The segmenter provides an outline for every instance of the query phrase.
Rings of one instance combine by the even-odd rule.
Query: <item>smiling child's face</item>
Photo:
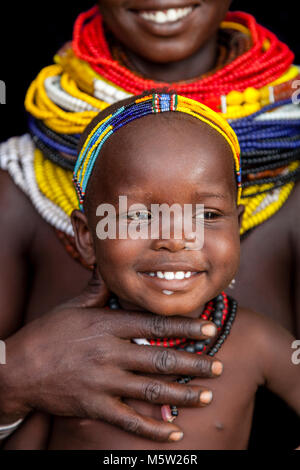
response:
[[[141,57],[151,62],[158,63],[176,62],[191,56],[205,45],[216,33],[230,6],[231,0],[99,0],[98,3],[105,22],[109,29],[119,41],[131,51]]]
[[[89,264],[96,263],[103,279],[110,290],[117,295],[123,308],[147,310],[156,314],[198,316],[205,303],[213,298],[229,285],[238,268],[240,248],[237,197],[232,151],[222,136],[207,125],[194,118],[177,113],[166,113],[141,118],[125,126],[116,132],[103,147],[90,180],[85,203],[86,216],[82,213],[75,224],[79,250]],[[99,220],[95,213],[99,204],[109,203],[115,206],[118,215],[124,220],[124,214],[118,214],[118,199],[120,195],[128,197],[128,208],[132,204],[143,204],[150,212],[152,204],[194,204],[204,204],[204,247],[200,250],[187,250],[184,236],[180,239],[173,238],[165,239],[114,239],[99,240],[96,234],[96,226]],[[169,280],[158,277],[157,272],[191,273],[189,278]],[[172,291],[172,295],[165,295],[165,290]]]

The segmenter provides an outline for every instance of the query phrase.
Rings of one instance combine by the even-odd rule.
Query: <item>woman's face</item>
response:
[[[155,63],[166,63],[184,60],[202,48],[211,37],[216,33],[228,10],[231,2],[230,0],[99,0],[98,2],[101,13],[107,26],[117,39],[131,51],[145,59]]]

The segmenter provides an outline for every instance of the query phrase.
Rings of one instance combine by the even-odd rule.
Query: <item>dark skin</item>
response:
[[[38,244],[32,243],[32,251],[44,249],[40,242],[44,240],[50,250],[49,254],[56,253],[52,262],[53,270],[49,269],[50,260],[47,256],[38,271],[40,280],[46,277],[45,290],[39,284],[25,320],[26,326],[22,328],[7,341],[7,364],[16,374],[10,374],[5,365],[1,370],[1,392],[10,398],[1,402],[5,404],[2,422],[14,420],[34,409],[45,411],[55,414],[82,417],[96,417],[97,413],[103,417],[102,411],[105,407],[99,397],[99,392],[105,383],[107,393],[107,384],[114,385],[120,364],[117,355],[113,364],[107,353],[111,348],[111,341],[120,341],[117,351],[123,356],[123,344],[118,338],[128,335],[128,323],[125,318],[116,325],[112,314],[98,307],[106,304],[108,292],[98,278],[92,279],[82,294],[71,301],[65,302],[58,308],[54,308],[55,304],[75,295],[76,290],[80,290],[91,276],[89,272],[83,269],[69,257],[55,237],[51,237],[50,227],[42,222],[32,208],[32,215],[37,217],[26,221],[28,228],[31,221],[37,222],[35,228],[40,235]],[[138,330],[148,337],[157,336],[165,327],[163,319],[159,320],[132,312],[132,319]],[[196,321],[190,322],[175,321],[172,327],[174,336],[208,337],[200,331],[207,322]],[[197,366],[197,374],[208,377],[218,376],[221,372],[220,361],[206,361],[201,360]],[[173,386],[164,391],[164,398],[179,404],[186,400],[187,389],[181,388],[180,393]],[[183,359],[178,354],[178,373],[193,373],[195,366],[194,356]],[[163,427],[153,426],[150,431],[161,440],[167,440],[169,436],[177,427],[166,423]],[[149,351],[148,359],[143,363],[143,370],[148,373],[155,363],[161,364],[155,352]],[[136,366],[137,346],[133,346],[133,350],[127,355],[134,371]],[[11,438],[27,442],[26,425]],[[24,197],[11,186],[12,192],[5,188],[6,202],[12,197],[21,196],[20,204]],[[40,315],[40,309],[34,301],[44,294],[44,306],[48,313]],[[128,396],[137,394],[130,389],[127,378],[119,377],[123,389],[128,391]],[[79,273],[76,285],[63,281],[62,274],[73,274],[72,281],[76,281],[76,269]],[[128,416],[125,412],[119,416],[119,426],[127,427]],[[4,324],[7,336],[15,327],[12,318]],[[15,377],[21,375],[26,381],[26,388],[16,386]],[[63,269],[58,278],[56,267],[60,256]],[[111,335],[103,341],[102,334],[105,324]],[[16,276],[15,281],[23,286],[23,274],[19,267],[20,275]],[[141,418],[140,428],[149,434],[149,427]],[[47,283],[52,282],[54,298],[48,295]],[[12,269],[7,272],[8,277],[6,286],[10,286],[9,275],[18,273]],[[99,358],[107,356],[105,362],[95,360],[95,350]],[[9,308],[16,307],[20,299],[15,298]],[[85,396],[87,388],[94,394],[94,398]],[[86,331],[86,341],[78,341],[82,336],[82,331]],[[99,336],[95,335],[95,323],[99,324]],[[139,393],[141,399],[146,398],[142,386]],[[59,284],[63,282],[71,288],[67,291]],[[31,379],[23,372],[28,368],[31,372]],[[16,350],[21,354],[23,362],[19,362]],[[133,375],[131,383],[133,388],[137,381]],[[42,414],[39,419],[44,426],[45,419]],[[169,366],[165,364],[165,374],[169,373]],[[66,269],[69,262],[73,270]],[[7,175],[2,173],[4,182]],[[69,380],[75,381],[71,387]],[[24,203],[31,207],[25,198]],[[77,365],[80,364],[81,374]],[[56,334],[61,330],[61,336]],[[69,347],[74,343],[74,349]],[[51,389],[53,394],[48,395]]]
[[[155,240],[147,258],[144,245],[149,244],[149,240],[104,240],[99,244],[95,233],[96,257],[89,257],[87,262],[101,266],[100,274],[106,285],[120,297],[121,305],[127,309],[136,308],[137,302],[145,310],[158,314],[162,311],[168,316],[183,314],[197,318],[205,303],[215,296],[216,290],[220,292],[226,288],[234,276],[239,262],[239,239],[237,222],[232,215],[236,195],[233,163],[228,144],[226,173],[231,176],[224,183],[223,168],[217,169],[211,187],[207,183],[203,190],[198,181],[211,176],[205,173],[206,167],[214,167],[210,162],[203,163],[212,152],[224,153],[223,140],[221,136],[195,119],[175,114],[170,120],[170,115],[161,116],[159,120],[149,116],[125,127],[111,142],[97,166],[88,190],[88,206],[86,210],[89,220],[89,226],[94,227],[99,219],[96,215],[97,206],[103,202],[112,204],[121,195],[127,196],[128,205],[141,204],[149,208],[151,204],[192,204],[195,212],[197,204],[204,204],[207,209],[204,216],[213,220],[221,220],[222,210],[225,214],[221,241],[217,241],[217,236],[212,237],[214,244],[205,238],[206,251],[194,250],[182,251],[183,240],[173,240],[173,249],[177,256],[169,256],[171,241]],[[149,272],[168,271],[169,260],[174,268],[169,271],[186,271],[197,272],[197,275],[191,277],[184,292],[177,296],[177,284],[175,283],[175,295],[169,296],[161,294],[162,289],[173,289],[170,282],[150,278],[145,273]],[[201,222],[201,214],[194,213],[194,223]],[[193,165],[193,174],[186,169],[187,165],[192,159]],[[125,220],[123,213],[117,212],[118,220]],[[226,188],[230,196],[227,201],[223,196]],[[175,183],[181,173],[182,193],[180,182]],[[150,215],[143,210],[140,218]],[[186,148],[187,141],[196,143]],[[118,271],[109,267],[119,265]],[[229,247],[235,240],[234,249]],[[216,225],[211,224],[212,233]],[[76,212],[77,219],[82,215]],[[194,289],[188,288],[191,282]],[[86,248],[83,253],[87,259]],[[162,169],[168,167],[168,173]],[[190,195],[194,191],[194,200]],[[199,141],[194,141],[197,134]],[[216,269],[210,268],[211,263]],[[200,160],[199,166],[195,163]],[[234,240],[232,234],[236,235]]]
[[[217,56],[217,31],[229,8],[231,1],[217,0],[141,0],[100,0],[98,4],[106,25],[126,50],[137,70],[145,76],[156,80],[170,82],[191,79],[200,75],[214,68]],[[193,7],[193,11],[186,17],[179,21],[162,24],[157,24],[152,21],[146,21],[139,13],[157,10],[164,10],[171,8],[178,8]]]
[[[64,338],[57,342],[56,331],[64,328],[65,333],[84,328],[83,322],[90,324],[88,309],[83,319],[73,322],[74,312],[96,299],[99,306],[99,298],[105,299],[107,293],[101,292],[95,296],[95,286],[80,298],[80,304],[70,310],[69,305],[61,307],[59,317],[52,315],[51,310],[83,290],[90,277],[90,273],[70,258],[51,227],[40,217],[26,197],[14,184],[7,173],[0,172],[1,239],[0,288],[0,339],[8,338],[9,362],[6,367],[0,367],[0,423],[10,423],[36,409],[55,414],[61,413],[60,403],[64,403],[68,415],[79,417],[84,407],[87,417],[94,414],[86,403],[85,385],[80,374],[76,373],[81,367],[86,370],[91,367],[78,342],[77,363],[69,355],[65,355]],[[256,229],[242,244],[241,267],[238,274],[236,287],[232,294],[245,305],[276,319],[299,337],[300,333],[300,298],[295,287],[299,285],[300,273],[300,223],[299,219],[300,189],[298,184],[287,202],[278,214]],[[133,49],[132,56],[139,71],[153,78],[167,81],[182,80],[207,72],[214,66],[217,50],[213,36],[223,18],[219,17],[220,8],[225,10],[231,3],[218,0],[210,0],[205,8],[211,8],[212,16],[204,15],[205,21],[210,17],[210,27],[201,38],[197,35],[197,47],[192,51],[186,42],[184,47],[179,46],[184,36],[177,35],[178,47],[172,49],[173,63],[166,56],[159,58],[159,51],[163,51],[165,38],[147,33],[148,41],[158,42],[157,57],[148,57],[150,49],[146,40],[138,54]],[[57,394],[57,384],[60,380],[56,371],[56,351],[65,360],[61,362],[64,377],[73,377],[73,389],[76,400],[65,393]],[[27,422],[10,440],[12,447],[15,439],[31,446],[28,440]],[[123,2],[103,2],[101,4],[108,23],[109,9]],[[45,387],[40,378],[51,371],[51,378]],[[28,325],[25,330],[22,325],[43,316],[43,322]],[[35,369],[31,366],[38,350],[39,354],[39,367]],[[142,316],[135,319],[141,330],[146,327]],[[99,319],[99,324],[110,323],[108,316]],[[100,388],[99,382],[90,386],[96,393]],[[160,7],[165,8],[170,2],[160,1]],[[115,26],[114,30],[118,40],[123,41],[118,36],[119,27]],[[174,325],[174,331],[168,331],[172,336],[179,332]],[[16,219],[20,224],[23,230],[16,230]],[[139,1],[146,9],[150,2]],[[136,354],[133,350],[131,358],[133,365]],[[254,282],[248,283],[250,273]],[[12,334],[19,330],[16,340]],[[109,347],[103,344],[103,353]],[[24,360],[24,350],[29,361]],[[113,380],[108,373],[106,380]],[[99,315],[105,311],[99,307]],[[48,355],[41,354],[47,348]],[[275,232],[278,248],[274,242]],[[96,372],[102,373],[100,365]],[[156,435],[160,435],[160,430],[156,429]],[[266,303],[266,295],[271,299]],[[115,412],[111,409],[111,419]],[[140,432],[144,431],[141,423]],[[202,55],[203,50],[209,51]]]
[[[187,318],[198,318],[206,302],[221,291],[237,269],[239,260],[239,219],[243,208],[236,205],[236,189],[233,177],[233,162],[230,148],[221,136],[207,126],[189,117],[170,116],[149,116],[126,126],[106,144],[93,174],[86,198],[86,215],[76,210],[72,215],[78,249],[87,262],[94,264],[110,290],[116,294],[124,311],[114,317],[117,324],[128,309],[144,312],[163,312],[168,317],[177,318],[178,313]],[[277,325],[249,310],[240,309],[230,337],[225,343],[219,355],[226,366],[223,376],[213,384],[213,404],[204,411],[204,424],[200,409],[199,390],[205,393],[207,381],[199,378],[193,381],[189,391],[193,399],[193,409],[181,409],[177,424],[184,433],[183,441],[176,443],[157,443],[143,437],[132,436],[137,424],[133,411],[130,433],[119,430],[110,423],[58,418],[54,421],[47,448],[54,449],[246,449],[250,432],[255,393],[258,386],[264,384],[281,396],[300,414],[300,375],[290,359],[290,347],[293,337]],[[204,204],[205,243],[201,250],[191,251],[185,249],[186,239],[131,240],[99,240],[95,234],[98,218],[95,214],[98,205],[105,202],[113,204],[120,194],[128,196],[128,204],[144,204],[150,212],[152,203]],[[161,419],[159,406],[125,398],[121,387],[116,379],[113,398],[100,397],[109,409],[116,400],[121,408],[133,409],[148,417],[149,422]],[[176,281],[155,280],[145,273],[169,270],[177,271],[188,265],[193,271],[202,270],[183,283]],[[164,389],[163,377],[153,371],[151,388],[147,391]],[[150,347],[140,345],[136,370],[140,370]],[[162,293],[167,285],[176,292],[170,298]],[[123,373],[127,377],[126,349],[124,350]],[[167,167],[171,169],[167,175],[163,169]],[[139,380],[144,384],[145,378],[140,375]],[[274,353],[274,341],[279,349]],[[133,345],[127,342],[128,352]],[[128,223],[132,221],[129,210]],[[251,347],[255,338],[256,348]],[[128,324],[134,329],[128,316]],[[124,215],[117,211],[119,218]],[[131,337],[137,333],[132,330]]]

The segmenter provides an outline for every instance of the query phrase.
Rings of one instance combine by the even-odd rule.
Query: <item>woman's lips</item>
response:
[[[189,15],[193,10],[193,6],[187,6],[189,7],[175,8],[171,8],[164,10],[142,10],[138,11],[138,15],[145,19],[145,20],[159,24],[173,23],[174,22],[179,21]]]
[[[165,36],[178,34],[182,32],[189,23],[195,12],[198,9],[197,6],[187,6],[180,8],[169,8],[165,10],[129,10],[135,15],[138,22],[139,23],[151,33],[155,35]]]

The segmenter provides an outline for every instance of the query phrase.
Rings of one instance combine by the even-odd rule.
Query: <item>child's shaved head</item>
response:
[[[181,315],[196,316],[204,304],[228,286],[235,274],[239,260],[239,224],[238,217],[241,210],[236,203],[236,187],[232,149],[222,134],[204,122],[182,113],[168,112],[148,115],[120,127],[104,144],[94,166],[84,202],[85,213],[75,211],[72,216],[77,245],[78,249],[88,264],[95,264],[100,274],[110,290],[118,296],[121,304],[125,308],[140,309],[167,315]],[[198,203],[204,205],[204,218],[198,219],[197,213],[193,217],[193,224],[204,223],[205,241],[203,249],[196,251],[185,251],[185,238],[153,239],[99,239],[95,232],[100,219],[96,214],[97,207],[104,203],[115,207],[117,223],[121,220],[125,223],[141,223],[129,212],[123,213],[119,204],[120,195],[127,197],[128,207],[132,205],[143,208],[137,212],[145,220],[151,220],[152,204],[181,205],[188,204],[195,208]],[[174,295],[166,296],[164,283],[169,282],[152,275],[161,271],[187,271],[192,273],[191,277],[172,287]],[[117,105],[98,116],[89,127],[82,139],[82,144],[100,120],[117,109]]]
[[[204,124],[208,132],[220,134],[225,142],[230,147],[239,188],[238,193],[238,200],[240,196],[240,184],[241,180],[239,156],[240,151],[235,134],[227,123],[214,112],[205,106],[170,93],[158,94],[152,93],[130,98],[112,106],[99,113],[86,129],[81,139],[79,147],[79,156],[74,173],[76,187],[82,207],[91,178],[98,160],[103,155],[103,148],[107,148],[111,139],[116,140],[115,134],[119,134],[122,127],[130,125],[128,132],[134,132],[135,121],[141,119],[153,119],[153,112],[156,119],[160,119],[160,126],[171,126],[174,119],[183,122],[186,118],[194,125]],[[127,144],[125,139],[123,146]]]

